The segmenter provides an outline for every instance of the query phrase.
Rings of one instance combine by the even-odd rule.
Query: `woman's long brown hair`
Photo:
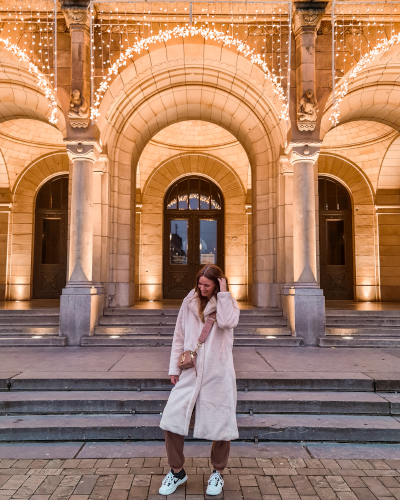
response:
[[[204,276],[215,283],[216,287],[214,291],[215,296],[220,290],[219,278],[226,278],[222,270],[216,265],[210,264],[211,265],[206,265],[200,269],[196,276],[196,280],[195,291],[199,300],[199,316],[204,323],[204,310],[208,302],[207,298],[202,296],[198,286],[199,281],[200,277]]]

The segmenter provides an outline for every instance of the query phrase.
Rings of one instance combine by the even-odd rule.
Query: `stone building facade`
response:
[[[111,76],[98,108],[98,120],[90,120],[91,72],[99,79],[103,73],[89,21],[91,8],[98,23],[106,18],[100,9],[79,0],[58,4],[57,57],[57,125],[48,123],[52,107],[23,59],[0,45],[0,300],[17,301],[61,297],[61,332],[66,333],[72,345],[91,332],[105,306],[126,307],[141,301],[182,298],[192,286],[194,273],[205,262],[223,265],[234,297],[260,307],[282,307],[291,324],[311,345],[324,329],[324,300],[400,301],[400,114],[398,80],[400,44],[393,44],[364,65],[349,82],[347,92],[339,101],[340,122],[332,127],[333,96],[332,91],[332,6],[327,2],[299,1],[291,3],[290,28],[277,33],[291,45],[288,120],[282,119],[283,103],[264,71],[236,48],[199,35],[162,40],[133,55]],[[245,36],[261,50],[262,40],[254,29]],[[124,51],[114,45],[114,59]]]

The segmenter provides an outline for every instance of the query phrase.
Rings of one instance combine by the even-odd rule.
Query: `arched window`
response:
[[[169,210],[222,210],[222,197],[220,192],[216,185],[206,179],[195,177],[190,177],[178,181],[169,191],[166,208]]]
[[[319,211],[346,211],[351,210],[351,200],[348,192],[344,186],[335,180],[325,177],[320,177],[318,181],[319,205]]]

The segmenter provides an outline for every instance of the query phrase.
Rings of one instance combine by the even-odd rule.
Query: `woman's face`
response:
[[[211,298],[215,290],[216,286],[214,282],[204,276],[201,276],[198,281],[198,287],[202,296],[203,296],[209,299]]]

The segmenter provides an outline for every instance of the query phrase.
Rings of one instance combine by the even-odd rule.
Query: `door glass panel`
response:
[[[206,181],[202,180],[200,180],[200,209],[203,210],[209,210],[210,208],[210,183]]]
[[[345,220],[327,220],[327,242],[328,246],[327,251],[327,265],[345,265],[345,247],[344,224]]]
[[[198,210],[199,208],[199,194],[197,193],[190,193],[189,198],[189,206],[190,210]]]
[[[189,209],[192,210],[199,210],[199,179],[195,178],[196,179],[189,179]]]
[[[170,193],[167,204],[167,209],[176,209],[178,208],[177,193],[177,188],[175,187]]]
[[[336,193],[336,184],[332,182],[327,180],[326,183],[326,188],[327,194],[325,210],[337,210]]]
[[[200,252],[200,264],[217,264],[217,220],[212,220],[200,219],[200,240],[199,244]]]
[[[179,210],[187,210],[188,208],[188,195],[186,194],[182,194],[184,195],[179,195]]]
[[[179,265],[187,265],[188,237],[188,220],[176,219],[172,219],[170,222],[170,264]]]
[[[221,208],[222,203],[221,202],[221,198],[220,194],[214,185],[212,185],[211,205],[211,209],[215,209],[220,210]]]
[[[51,183],[52,203],[52,209],[61,209],[62,207],[62,184],[63,180],[64,179],[61,178],[57,179]]]
[[[60,264],[60,248],[61,226],[61,219],[43,219],[42,246],[42,264]]]

